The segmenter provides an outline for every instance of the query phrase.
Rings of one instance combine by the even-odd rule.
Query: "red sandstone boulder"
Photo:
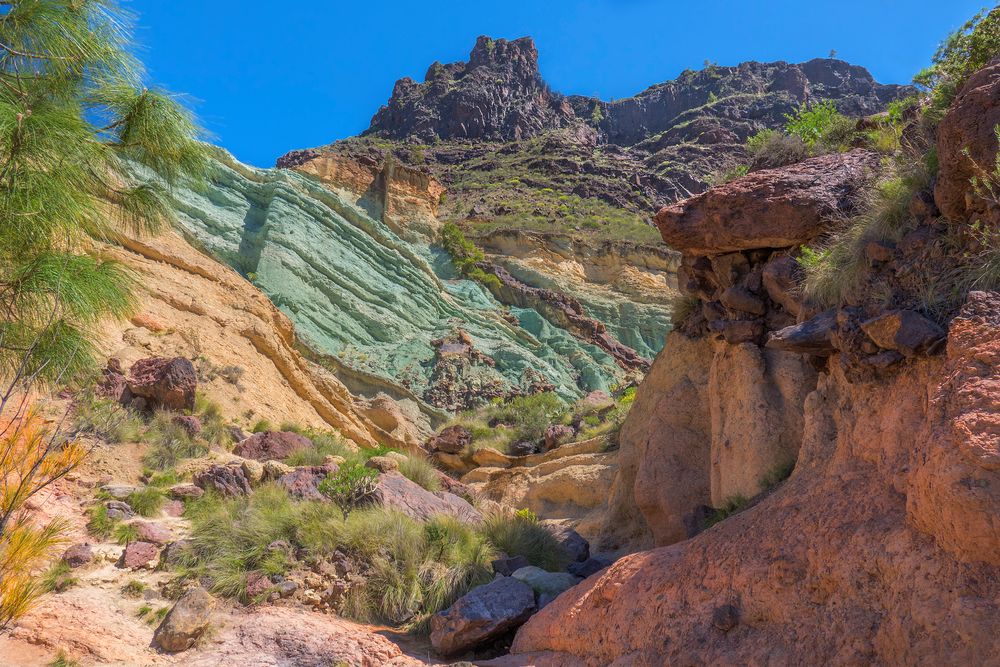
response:
[[[140,541],[135,541],[129,543],[126,547],[118,564],[120,568],[135,569],[145,567],[158,560],[160,550],[159,546],[150,542]]]
[[[195,393],[197,385],[197,376],[193,365],[188,359],[181,357],[169,359],[161,357],[152,357],[137,361],[131,368],[127,382],[129,391],[135,396],[144,398],[148,407],[176,410],[193,410],[195,406]]]
[[[69,567],[74,568],[80,567],[89,563],[93,560],[93,551],[89,544],[84,543],[71,546],[63,554],[62,559]]]
[[[997,141],[994,130],[1000,119],[1000,59],[995,59],[988,65],[970,77],[953,102],[948,112],[939,125],[937,139],[938,160],[940,167],[934,191],[935,202],[943,215],[954,222],[964,222],[974,215],[982,215],[993,208],[991,218],[1000,213],[985,200],[975,195],[969,181],[977,172],[976,165],[992,172],[997,151]]]
[[[432,493],[408,479],[398,472],[394,471],[378,475],[378,485],[373,498],[376,502],[388,508],[396,510],[419,521],[426,521],[437,515],[448,515],[469,523],[478,523],[482,521],[482,515],[467,501],[449,492]]]
[[[665,243],[686,254],[705,255],[758,248],[778,248],[794,246],[813,239],[824,231],[832,217],[850,211],[856,191],[873,176],[879,165],[878,154],[858,148],[848,153],[824,155],[782,168],[762,170],[713,188],[693,197],[664,207],[655,217]]]
[[[472,438],[471,432],[466,427],[457,424],[443,429],[440,433],[430,438],[427,443],[427,449],[431,451],[438,451],[453,454],[461,454],[471,442]]]
[[[238,444],[234,448],[233,453],[241,457],[260,461],[275,460],[282,460],[294,453],[312,447],[312,442],[307,438],[297,433],[284,431],[266,431],[252,435]]]

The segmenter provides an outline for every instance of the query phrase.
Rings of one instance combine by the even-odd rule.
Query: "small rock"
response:
[[[431,643],[435,650],[445,656],[461,653],[491,641],[518,627],[526,621],[536,609],[534,593],[530,587],[511,577],[501,577],[488,584],[476,588],[460,598],[449,608],[431,617]]]
[[[894,350],[884,350],[864,358],[861,363],[880,369],[883,369],[895,364],[904,359],[902,354]]]
[[[272,587],[272,583],[268,577],[259,571],[254,571],[247,574],[246,581],[246,594],[248,598],[252,599],[263,594]]]
[[[509,557],[497,559],[492,561],[492,567],[495,573],[504,576],[510,576],[516,571],[522,568],[530,566],[530,562],[524,557],[520,556]]]
[[[589,542],[573,529],[560,523],[555,520],[542,520],[539,525],[556,538],[566,552],[572,562],[582,562],[587,560],[590,555]]]
[[[276,585],[277,592],[281,598],[286,598],[294,594],[298,587],[298,586],[294,581],[288,580],[284,580]]]
[[[213,490],[223,496],[230,497],[249,494],[252,490],[251,485],[240,465],[213,465],[195,476],[194,483],[200,488],[206,491]]]
[[[526,456],[532,454],[537,453],[538,449],[534,443],[526,441],[512,443],[509,448],[509,456]]]
[[[126,519],[130,519],[134,516],[134,512],[129,504],[121,501],[105,501],[105,507],[107,511],[107,516],[112,519],[121,520]]]
[[[233,451],[235,455],[245,458],[261,461],[285,459],[292,454],[302,450],[312,448],[313,444],[309,439],[297,433],[286,431],[264,431],[266,432],[255,433],[237,444]]]
[[[291,472],[295,469],[292,467],[278,461],[271,460],[264,462],[263,467],[264,474],[263,481],[274,481]]]
[[[74,568],[80,567],[89,563],[93,560],[94,556],[91,545],[84,543],[74,545],[68,548],[63,554],[62,559],[69,567]]]
[[[763,322],[756,320],[729,320],[724,323],[722,330],[723,336],[727,343],[734,345],[749,342],[756,342],[764,334],[764,327]]]
[[[197,383],[197,375],[194,367],[190,360],[180,357],[169,359],[161,357],[152,357],[137,361],[131,367],[128,379],[128,389],[134,396],[143,398],[147,408],[163,408],[177,411],[194,409]]]
[[[251,459],[244,459],[240,464],[242,471],[252,486],[260,483],[264,476],[264,465],[259,461]]]
[[[384,473],[399,469],[399,462],[396,460],[387,456],[375,456],[368,459],[365,463],[365,467],[374,469]]]
[[[298,499],[323,501],[327,499],[318,491],[318,486],[328,474],[328,469],[322,466],[302,466],[294,469],[278,479],[277,483],[288,491],[290,495]]]
[[[787,327],[771,334],[766,344],[768,348],[818,355],[828,356],[833,353],[835,349],[833,344],[832,335],[837,326],[837,308],[831,308],[802,323]]]
[[[205,631],[208,626],[216,601],[203,588],[194,588],[186,593],[173,607],[156,630],[153,637],[153,643],[168,652],[179,652],[189,649]]]
[[[559,424],[548,426],[544,433],[544,442],[545,450],[550,450],[558,447],[562,444],[571,440],[576,435],[576,431],[570,426]]]
[[[725,604],[717,607],[713,610],[712,619],[712,624],[724,633],[729,631],[736,627],[739,621],[739,612],[737,608],[730,604]]]
[[[158,545],[149,542],[139,541],[135,541],[128,544],[125,548],[119,561],[119,567],[127,569],[136,569],[149,566],[155,563],[158,559],[160,549]]]
[[[158,523],[143,521],[136,521],[131,524],[136,529],[137,539],[144,542],[149,542],[158,545],[164,545],[173,540],[173,536],[170,530]]]
[[[173,423],[179,425],[189,436],[194,437],[198,436],[202,431],[202,425],[200,420],[198,417],[189,415],[177,415],[173,417]]]
[[[749,313],[755,315],[764,315],[766,311],[766,307],[763,299],[753,294],[748,290],[739,286],[733,286],[725,289],[720,296],[721,303],[728,309],[745,313]]]
[[[454,425],[446,428],[436,435],[430,438],[427,442],[427,449],[432,452],[437,451],[453,454],[460,454],[471,444],[472,438],[471,432],[465,427],[461,425]]]
[[[121,484],[108,484],[101,487],[101,490],[109,495],[114,499],[122,501],[126,499],[138,489],[134,486]]]
[[[568,573],[581,578],[586,578],[604,569],[612,563],[604,558],[592,557],[584,561],[571,563],[566,569]]]
[[[170,497],[175,499],[182,500],[196,499],[201,497],[204,493],[204,490],[192,484],[180,484],[170,488],[169,493]]]
[[[170,517],[179,517],[183,515],[184,509],[183,503],[179,500],[170,500],[165,503],[162,509],[163,514]]]

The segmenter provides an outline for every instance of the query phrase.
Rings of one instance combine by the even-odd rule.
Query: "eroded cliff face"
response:
[[[562,596],[521,627],[505,665],[822,664],[993,664],[1000,644],[1000,531],[996,518],[1000,512],[1000,292],[972,291],[939,323],[903,306],[911,297],[907,281],[888,282],[893,298],[881,301],[850,293],[837,307],[822,311],[799,290],[795,246],[816,240],[837,213],[850,215],[855,193],[868,186],[867,155],[852,153],[828,159],[755,174],[661,211],[657,219],[665,238],[684,251],[679,287],[697,300],[644,381],[621,435],[622,450],[604,537],[610,544],[663,545],[625,557]],[[956,271],[967,270],[960,253],[950,257],[943,243],[967,243],[966,227],[997,224],[997,211],[953,164],[941,170],[932,202],[929,188],[914,192],[908,207],[912,228],[883,254],[862,247],[870,276],[905,275],[917,257],[936,258]],[[981,141],[983,124],[996,125],[996,76],[973,76],[938,129],[938,154],[956,161],[974,153],[991,165],[997,149],[995,140],[966,152],[954,147]],[[713,525],[704,520],[712,508],[724,508],[736,495],[746,508]],[[795,460],[787,482],[770,472]]]
[[[176,233],[168,232],[151,239],[121,238],[121,246],[107,246],[108,254],[134,271],[142,287],[140,311],[130,322],[107,324],[102,336],[102,352],[120,359],[126,367],[149,355],[192,358],[206,388],[228,415],[239,416],[244,428],[259,419],[335,429],[364,447],[382,443],[409,449],[419,446],[431,426],[412,401],[398,403],[383,395],[370,400],[352,395],[333,374],[305,359],[297,349],[292,322],[257,289],[231,269],[195,249]]]
[[[839,370],[822,376],[805,403],[800,460],[791,479],[759,503],[688,541],[626,557],[561,597],[527,623],[512,647],[523,662],[542,650],[553,664],[615,665],[722,664],[990,664],[998,649],[1000,579],[996,575],[998,535],[993,518],[1000,509],[1000,476],[988,458],[997,451],[993,423],[996,393],[981,393],[995,385],[997,366],[989,363],[998,344],[997,295],[974,295],[951,331],[946,357],[918,361],[890,379],[862,384],[850,382]],[[970,423],[978,437],[968,439]]]
[[[432,244],[435,234],[434,208],[440,185],[425,175],[401,167],[303,155],[293,170],[256,170],[223,157],[207,191],[179,188],[173,193],[182,229],[196,244],[233,267],[260,288],[294,323],[298,336],[318,360],[330,366],[352,391],[372,397],[379,392],[451,410],[467,406],[437,403],[435,396],[473,394],[438,391],[441,341],[462,331],[472,343],[468,354],[483,354],[489,363],[469,364],[471,376],[461,378],[472,386],[496,386],[500,396],[532,391],[540,378],[567,399],[620,382],[626,369],[607,351],[541,315],[533,304],[512,307],[508,314],[479,284],[459,278],[445,252]]]

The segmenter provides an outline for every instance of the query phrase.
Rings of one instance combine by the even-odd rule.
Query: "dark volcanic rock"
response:
[[[515,140],[537,135],[541,131],[566,125],[574,116],[572,109],[558,97],[549,92],[538,71],[538,52],[530,36],[511,41],[479,36],[467,63],[431,64],[422,85],[407,77],[397,81],[389,102],[376,113],[366,134],[395,139],[414,137],[430,141],[437,139],[470,139]]]
[[[461,454],[471,442],[472,438],[471,432],[465,427],[459,424],[447,427],[427,441],[427,449],[430,451],[439,451],[452,454]]]
[[[195,406],[195,393],[197,385],[197,375],[193,365],[187,358],[179,357],[169,359],[161,357],[152,357],[137,361],[132,365],[128,378],[128,390],[135,396],[145,398],[147,408],[163,408],[173,410],[193,410]]]
[[[229,497],[241,495],[248,495],[251,491],[251,484],[241,466],[237,465],[214,465],[194,476],[194,485],[205,491],[215,491],[221,495]]]
[[[520,626],[535,610],[535,596],[531,587],[511,577],[500,577],[490,583],[472,590],[447,609],[434,615],[431,619],[431,642],[436,651],[446,656],[457,654],[487,643]]]

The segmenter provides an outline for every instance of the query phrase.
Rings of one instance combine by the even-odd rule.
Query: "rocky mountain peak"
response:
[[[407,77],[396,82],[390,101],[375,114],[367,134],[392,139],[413,138],[422,141],[457,139],[516,140],[535,135],[544,130],[564,126],[573,116],[572,110],[561,98],[550,93],[538,70],[538,51],[530,36],[510,41],[480,35],[467,61],[448,64],[434,63],[429,68],[422,84]]]

